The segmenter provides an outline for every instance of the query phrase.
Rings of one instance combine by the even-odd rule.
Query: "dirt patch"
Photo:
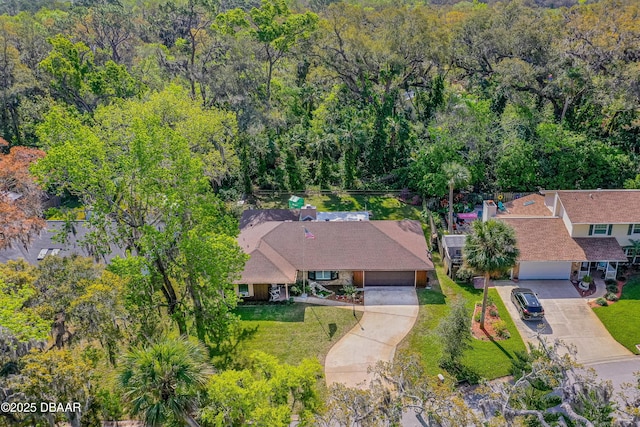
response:
[[[475,339],[487,341],[496,341],[508,339],[510,336],[506,324],[499,316],[497,308],[495,305],[488,306],[485,313],[485,330],[481,329],[479,320],[480,318],[482,307],[481,305],[476,305],[472,319],[472,334]]]

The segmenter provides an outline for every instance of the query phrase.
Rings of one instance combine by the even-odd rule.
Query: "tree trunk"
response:
[[[200,426],[189,414],[185,414],[184,417],[185,422],[186,422],[189,427],[200,427]]]
[[[487,271],[484,276],[483,298],[481,312],[480,324],[480,328],[485,331],[485,316],[488,297],[488,290],[490,278],[490,275]]]
[[[203,309],[201,299],[197,289],[196,290],[196,285],[192,279],[188,279],[188,287],[194,307],[194,311],[195,323],[197,335],[200,341],[204,343],[206,340],[205,325],[203,313]]]
[[[167,301],[169,315],[177,324],[180,335],[186,335],[187,331],[186,322],[184,318],[184,313],[180,312],[178,308],[179,302],[174,288],[161,260],[156,258],[155,262],[162,277],[163,282],[163,286],[161,286],[162,291]]]
[[[449,199],[448,224],[448,228],[449,234],[453,234],[453,193],[454,187],[451,183],[449,186]]]

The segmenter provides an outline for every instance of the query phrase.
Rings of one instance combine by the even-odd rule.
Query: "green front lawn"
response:
[[[400,345],[398,351],[407,354],[418,354],[423,362],[428,373],[435,375],[443,371],[438,365],[442,350],[439,342],[439,338],[435,331],[441,319],[448,315],[450,309],[449,304],[457,298],[464,298],[471,317],[476,302],[482,300],[482,290],[475,290],[472,285],[460,285],[446,276],[438,257],[434,254],[438,278],[442,292],[434,290],[418,290],[420,310],[416,324],[411,332]],[[497,306],[500,317],[507,323],[511,338],[499,341],[487,341],[473,340],[472,349],[467,352],[463,359],[464,365],[481,377],[487,379],[492,379],[508,375],[512,360],[516,351],[524,352],[526,348],[507,310],[495,289],[489,289],[489,296]]]
[[[367,210],[373,213],[373,219],[378,220],[400,220],[405,218],[420,220],[420,206],[413,206],[402,202],[392,196],[374,196],[339,194],[332,194],[330,195],[314,195],[302,196],[306,204],[310,204],[316,207],[318,211],[356,211]],[[266,209],[273,208],[287,208],[290,194],[284,194],[278,197],[260,198],[260,208]]]
[[[240,342],[237,349],[237,354],[247,353],[258,350],[274,355],[282,362],[292,364],[297,364],[304,358],[317,358],[322,364],[329,349],[346,333],[353,327],[362,316],[362,312],[357,312],[355,319],[351,308],[343,308],[296,303],[291,305],[275,305],[241,306],[236,309],[236,313],[240,316],[243,328],[250,332],[248,337]]]
[[[635,354],[640,354],[640,352],[635,346],[640,343],[640,277],[636,277],[631,278],[624,286],[620,300],[607,307],[596,307],[593,309],[595,313],[613,337],[620,343]]]

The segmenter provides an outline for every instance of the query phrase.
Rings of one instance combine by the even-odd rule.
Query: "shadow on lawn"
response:
[[[640,275],[636,275],[630,277],[624,285],[622,289],[622,294],[620,300],[640,300]]]
[[[419,305],[441,305],[446,304],[446,296],[438,290],[431,290],[425,289],[423,290],[418,290],[418,297]]]
[[[322,202],[325,208],[330,211],[355,211],[363,209],[357,200],[351,196],[344,196],[344,199],[342,196],[334,194],[322,197],[323,201]]]
[[[237,364],[238,360],[241,360],[239,352],[239,347],[242,342],[250,339],[256,334],[259,328],[259,324],[253,327],[244,327],[239,325],[232,330],[228,338],[216,348],[210,348],[210,356],[213,360],[215,366],[222,369],[227,369]]]
[[[495,340],[493,336],[490,335],[487,331],[483,331],[486,336],[487,336],[488,340],[492,343],[509,359],[513,359],[513,355],[509,352]]]
[[[289,322],[304,322],[305,312],[307,305],[298,303],[290,305],[279,304],[275,304],[248,305],[238,306],[235,311],[242,321],[266,321]]]

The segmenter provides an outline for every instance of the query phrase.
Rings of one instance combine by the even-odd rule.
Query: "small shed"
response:
[[[291,209],[299,209],[303,207],[305,202],[303,198],[293,195],[289,198],[288,202],[290,210]]]

